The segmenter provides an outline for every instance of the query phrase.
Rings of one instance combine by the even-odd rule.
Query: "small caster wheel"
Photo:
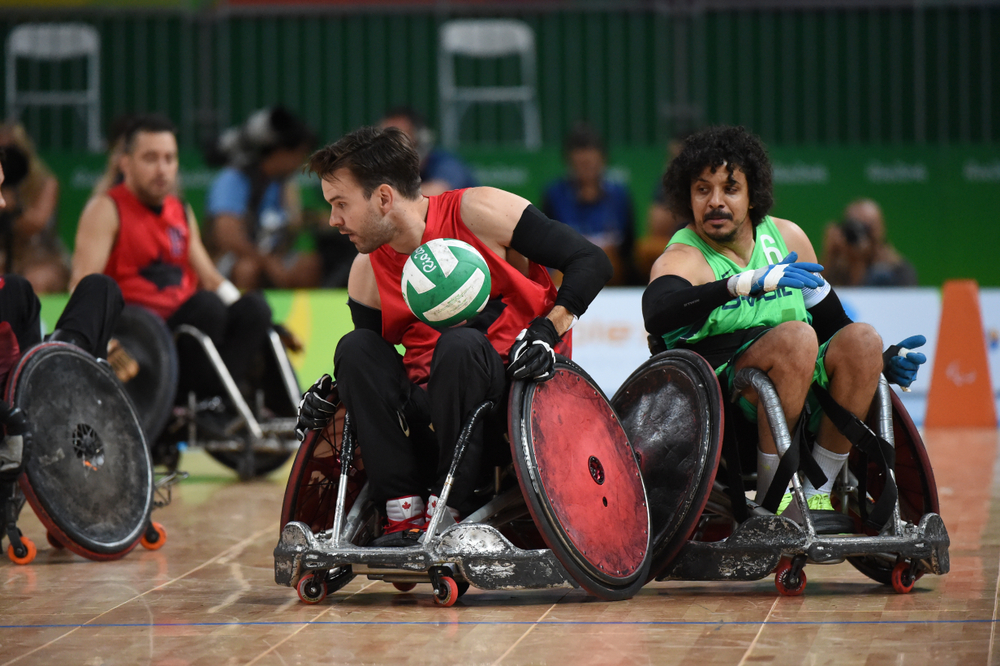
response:
[[[9,545],[7,551],[8,558],[15,564],[24,565],[28,564],[34,560],[37,554],[37,549],[33,542],[26,537],[22,536],[20,538],[22,545],[20,548],[16,548],[14,544]]]
[[[905,561],[901,561],[894,566],[891,576],[891,583],[894,590],[900,594],[907,594],[911,592],[916,581],[916,577],[911,572],[911,564]]]
[[[55,537],[52,533],[47,531],[46,536],[47,542],[53,549],[60,550],[64,549],[65,545]]]
[[[167,536],[166,531],[162,524],[155,522],[151,522],[142,537],[140,542],[142,546],[148,550],[157,550],[166,544]]]
[[[321,576],[314,574],[307,574],[301,578],[296,588],[300,599],[305,603],[312,604],[316,604],[321,602],[327,597],[327,586],[325,580],[325,573]]]
[[[459,597],[458,585],[453,578],[443,575],[440,579],[441,588],[435,591],[434,602],[438,605],[444,607],[449,607],[455,604]]]
[[[805,589],[807,579],[804,571],[800,570],[797,574],[793,571],[791,562],[787,559],[782,558],[776,570],[775,581],[775,585],[780,594],[784,596],[798,596],[802,595]]]
[[[412,590],[416,587],[416,583],[407,583],[395,582],[391,584],[399,591],[402,592],[408,592]]]

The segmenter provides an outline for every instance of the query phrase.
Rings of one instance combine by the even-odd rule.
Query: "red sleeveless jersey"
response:
[[[121,289],[126,303],[144,306],[166,319],[194,294],[198,286],[198,278],[189,262],[189,227],[184,205],[176,196],[167,196],[159,213],[146,206],[122,183],[107,192],[117,206],[119,221],[118,234],[104,270],[105,274],[115,279]]]
[[[452,238],[464,241],[476,248],[484,258],[490,270],[491,284],[490,299],[501,296],[506,306],[500,316],[488,329],[487,337],[506,364],[507,354],[517,335],[536,317],[547,315],[554,305],[556,289],[546,269],[532,261],[529,266],[529,275],[525,276],[484,244],[463,223],[460,212],[463,189],[430,197],[426,223],[421,243],[440,238]],[[417,319],[407,307],[401,292],[402,270],[409,255],[396,252],[387,244],[369,254],[380,296],[384,338],[391,344],[404,346],[404,364],[411,382],[422,384],[428,380],[431,358],[440,333]],[[556,351],[568,356],[571,350],[570,337],[568,332]]]

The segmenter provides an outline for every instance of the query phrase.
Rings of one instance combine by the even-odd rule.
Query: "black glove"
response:
[[[334,389],[333,380],[328,374],[324,374],[304,393],[298,407],[298,416],[295,430],[298,440],[302,442],[309,430],[323,430],[337,411],[338,405],[325,399]]]
[[[559,343],[560,338],[553,323],[546,317],[536,317],[527,328],[520,332],[508,353],[509,363],[506,373],[513,379],[532,379],[536,381],[545,381],[553,376],[555,357],[554,347]]]

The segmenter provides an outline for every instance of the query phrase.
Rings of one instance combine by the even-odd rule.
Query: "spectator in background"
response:
[[[822,262],[825,267],[824,275],[830,283],[839,286],[869,286],[874,287],[897,286],[917,286],[917,276],[914,267],[890,244],[886,242],[884,221],[881,209],[876,202],[870,199],[860,199],[850,203],[845,210],[843,219],[839,224],[829,223],[825,233]]]
[[[636,253],[636,265],[638,273],[645,279],[650,273],[653,264],[660,255],[675,232],[687,225],[688,221],[679,218],[670,210],[661,178],[655,187],[652,201],[647,212],[647,234],[637,242]],[[666,169],[671,161],[678,155],[683,147],[684,141],[692,132],[688,131],[675,134],[669,142]]]
[[[470,168],[456,155],[435,145],[434,133],[427,126],[421,115],[410,107],[400,106],[389,110],[380,121],[381,128],[394,127],[399,128],[408,136],[419,156],[420,160],[421,194],[425,196],[434,196],[447,191],[478,186],[478,183]]]
[[[568,170],[565,177],[550,184],[544,192],[542,210],[549,218],[563,222],[603,249],[613,264],[614,274],[610,285],[637,284],[638,280],[633,262],[634,226],[634,212],[630,193],[624,185],[607,180],[605,171],[607,153],[601,137],[586,123],[578,123],[565,138],[563,154]]]
[[[108,150],[105,170],[93,188],[91,194],[91,198],[106,194],[110,189],[123,181],[123,175],[119,167],[119,163],[123,154],[124,136],[134,122],[137,116],[130,114],[124,114],[115,118],[109,127],[107,137]]]
[[[206,158],[209,163],[226,165],[210,186],[207,199],[207,211],[210,227],[208,242],[221,273],[241,289],[272,288],[301,288],[318,286],[320,277],[320,261],[311,238],[301,232],[301,212],[298,187],[292,177],[301,167],[315,142],[314,135],[304,122],[285,108],[279,106],[256,111],[241,127],[231,129],[222,135],[217,146]]]
[[[38,156],[32,142],[21,124],[0,125],[0,146],[6,149],[9,161],[13,166],[4,185],[3,195],[7,202],[6,208],[0,215],[0,250],[3,266],[1,272],[19,273],[28,280],[36,293],[65,292],[69,278],[69,256],[56,231],[56,214],[59,196],[59,185],[55,176]]]

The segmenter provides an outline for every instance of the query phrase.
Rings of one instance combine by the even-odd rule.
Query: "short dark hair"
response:
[[[363,189],[365,197],[369,198],[377,187],[387,183],[407,199],[416,199],[420,197],[420,158],[406,134],[396,127],[381,128],[368,126],[351,132],[332,144],[318,150],[309,159],[309,170],[324,180],[340,169],[347,168]]]
[[[141,114],[133,117],[127,128],[122,134],[123,144],[123,151],[129,154],[133,150],[136,136],[141,132],[153,133],[168,132],[176,136],[176,128],[172,121],[164,115],[158,114]]]
[[[601,137],[591,125],[584,121],[580,121],[575,124],[564,139],[563,146],[563,154],[566,159],[571,153],[577,150],[594,149],[599,151],[601,155],[606,157],[606,147]]]
[[[751,207],[749,213],[753,226],[758,226],[773,206],[772,167],[764,145],[758,137],[741,126],[713,126],[690,135],[684,142],[683,148],[678,156],[672,160],[663,178],[664,191],[670,210],[684,221],[693,221],[691,202],[691,184],[707,168],[715,170],[725,164],[730,176],[738,166],[746,176]]]

